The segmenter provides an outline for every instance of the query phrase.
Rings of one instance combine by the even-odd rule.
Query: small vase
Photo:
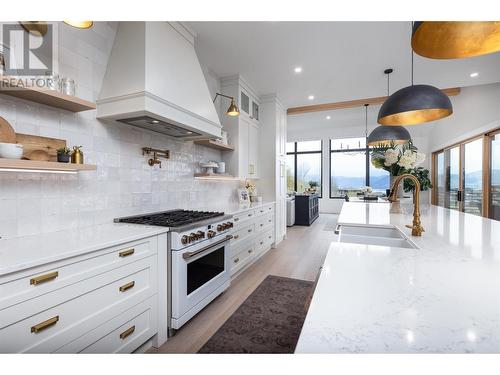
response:
[[[57,161],[60,162],[64,163],[68,163],[70,159],[70,155],[66,154],[58,154],[57,157]]]

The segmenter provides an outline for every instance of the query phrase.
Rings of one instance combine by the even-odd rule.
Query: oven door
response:
[[[215,291],[230,280],[229,240],[233,237],[228,235],[223,238],[215,238],[200,244],[194,245],[186,249],[178,251],[172,251],[172,318],[177,319],[181,318],[187,312],[201,303]]]

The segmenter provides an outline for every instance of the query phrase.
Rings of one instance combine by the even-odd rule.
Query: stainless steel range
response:
[[[229,242],[232,237],[231,232],[233,225],[232,216],[217,212],[210,212],[179,210],[174,210],[143,215],[115,219],[115,222],[163,226],[169,228],[169,239],[168,254],[170,275],[169,290],[169,316],[170,328],[178,329],[214,299],[230,286],[230,255]]]

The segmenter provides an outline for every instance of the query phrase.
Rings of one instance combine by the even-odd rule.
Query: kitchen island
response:
[[[421,220],[425,231],[422,237],[411,237],[410,230],[404,226],[412,222],[412,205],[402,206],[399,213],[396,205],[376,204],[344,203],[338,222],[342,225],[382,228],[397,228],[409,237],[418,249],[333,242],[327,255],[295,353],[500,353],[500,222],[435,206],[421,206]]]

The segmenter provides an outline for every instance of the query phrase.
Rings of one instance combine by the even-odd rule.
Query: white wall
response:
[[[221,152],[188,142],[177,142],[163,135],[122,124],[107,124],[95,119],[95,111],[73,113],[0,94],[0,115],[9,121],[17,132],[66,139],[69,146],[82,145],[86,163],[97,164],[97,171],[70,175],[0,172],[0,237],[5,238],[111,222],[114,217],[175,208],[201,209],[209,205],[223,207],[229,203],[237,202],[237,182],[214,182],[193,180],[193,173],[198,170],[198,162],[204,160],[221,160]],[[81,31],[59,23],[59,75],[74,77],[77,85],[77,95],[89,100],[95,100],[98,96],[116,30],[117,23],[95,22],[93,28]],[[162,169],[149,167],[141,151],[144,146],[171,149],[171,160],[163,161]],[[208,83],[211,90],[217,90],[217,84],[212,81]]]
[[[320,199],[320,212],[329,213],[339,213],[342,206],[343,199],[329,199],[329,192],[330,186],[329,173],[330,169],[329,160],[329,140],[336,138],[365,137],[365,111],[364,107],[360,107],[340,110],[320,112],[298,115],[292,115],[288,116],[287,142],[311,140],[322,140],[323,148],[323,189],[322,194],[323,198]],[[416,127],[407,127],[415,143],[421,152],[428,153],[429,148],[428,135],[430,131],[430,125],[423,125]],[[380,106],[370,106],[368,110],[368,135],[377,125],[376,120]],[[422,201],[427,202],[429,198],[429,194],[427,193],[422,195]],[[421,166],[429,168],[429,157]],[[331,120],[326,120],[327,115],[331,116]]]
[[[465,139],[488,131],[500,127],[500,83],[495,84],[483,85],[463,88],[459,95],[451,98],[453,106],[454,112],[451,116],[433,123],[429,135],[429,150],[431,153]]]

